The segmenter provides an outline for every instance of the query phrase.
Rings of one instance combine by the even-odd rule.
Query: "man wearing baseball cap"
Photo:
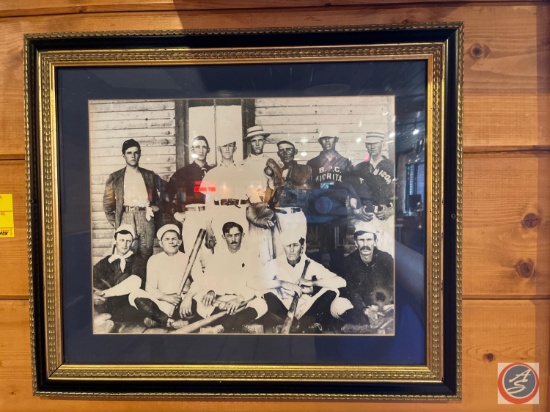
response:
[[[101,259],[93,268],[94,307],[94,315],[105,313],[111,314],[109,319],[113,324],[114,331],[118,331],[124,322],[137,320],[139,315],[136,309],[129,305],[128,295],[145,284],[146,266],[144,259],[130,249],[135,236],[133,226],[126,224],[122,224],[116,229],[114,237],[114,253]]]
[[[323,126],[318,133],[318,141],[323,149],[320,154],[306,163],[312,168],[312,177],[314,188],[320,188],[325,189],[338,182],[342,182],[342,176],[353,169],[351,161],[336,151],[336,144],[339,139],[339,130],[334,126]]]
[[[343,271],[347,285],[341,292],[341,297],[334,302],[331,308],[332,314],[347,323],[342,330],[345,333],[367,333],[369,330],[368,326],[377,318],[379,313],[393,309],[394,299],[394,261],[391,255],[377,248],[379,230],[375,221],[356,223],[354,230],[354,241],[356,250],[345,258]]]
[[[144,320],[145,327],[165,327],[173,329],[178,329],[186,325],[187,321],[181,319],[179,309],[184,293],[192,282],[190,278],[184,279],[185,271],[188,259],[188,255],[179,250],[182,240],[179,227],[174,224],[166,224],[157,231],[157,238],[163,251],[150,257],[147,263],[147,274],[145,288],[145,293],[139,291],[131,296],[130,301],[147,316]]]
[[[381,220],[385,220],[394,214],[395,190],[394,175],[395,177],[394,163],[389,159],[383,155],[383,148],[386,138],[385,133],[373,132],[368,132],[365,137],[365,146],[368,152],[368,155],[366,160],[356,165],[353,172],[347,177],[354,187],[361,201],[361,203],[365,211],[372,214]]]
[[[307,258],[305,254],[307,225],[305,217],[296,216],[295,226],[287,225],[279,238],[283,248],[284,252],[275,259],[268,262],[257,276],[249,281],[249,285],[255,289],[264,292],[264,298],[268,306],[268,314],[264,318],[264,328],[271,331],[283,324],[293,300],[298,295],[295,317],[298,321],[295,327],[290,330],[291,333],[318,333],[326,330],[335,319],[331,316],[330,307],[331,303],[339,294],[339,289],[346,286],[345,280],[329,270],[319,263]],[[304,272],[306,261],[308,266]]]

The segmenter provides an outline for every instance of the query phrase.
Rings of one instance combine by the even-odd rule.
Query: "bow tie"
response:
[[[118,259],[120,259],[120,268],[122,272],[124,272],[126,264],[126,259],[130,257],[133,253],[130,249],[125,255],[121,256],[115,253],[108,258],[109,263],[113,263],[114,262]]]

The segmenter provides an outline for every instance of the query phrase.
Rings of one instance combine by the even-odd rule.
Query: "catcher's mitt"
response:
[[[246,210],[246,217],[249,222],[258,227],[264,228],[268,228],[272,226],[267,222],[273,222],[275,218],[275,214],[273,210],[269,208],[266,203],[254,203],[256,204],[249,205]]]

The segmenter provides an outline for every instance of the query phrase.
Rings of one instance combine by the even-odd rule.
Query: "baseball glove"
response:
[[[272,227],[275,217],[274,211],[268,207],[267,203],[254,203],[256,204],[249,205],[246,210],[246,217],[249,222],[258,227],[265,228]]]

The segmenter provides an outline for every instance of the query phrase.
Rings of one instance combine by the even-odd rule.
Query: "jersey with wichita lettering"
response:
[[[336,151],[332,157],[327,156],[326,152],[321,152],[318,156],[308,161],[307,165],[311,167],[313,184],[314,188],[327,188],[335,183],[342,182],[343,175],[353,170],[353,166],[350,160],[337,152]]]

